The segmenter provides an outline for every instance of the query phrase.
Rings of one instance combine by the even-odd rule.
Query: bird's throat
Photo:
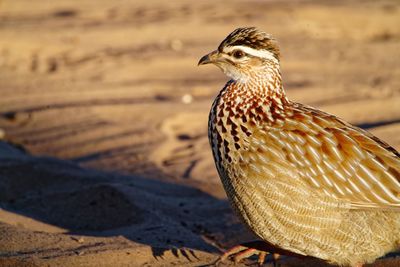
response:
[[[249,79],[232,80],[227,83],[225,87],[227,94],[240,98],[247,98],[247,101],[258,101],[271,98],[280,99],[285,102],[287,101],[286,95],[283,87],[281,75],[279,69],[274,68],[269,70],[269,67],[266,71],[262,72],[258,72],[251,75]]]
[[[228,82],[222,92],[221,99],[221,103],[227,108],[237,115],[239,114],[250,117],[254,117],[255,121],[259,117],[260,120],[264,120],[275,121],[273,109],[275,111],[283,110],[285,106],[289,104],[289,100],[287,98],[283,88],[281,76],[279,70],[277,71],[270,71],[266,73],[261,73],[258,75],[253,75],[251,79],[243,80],[232,80]]]

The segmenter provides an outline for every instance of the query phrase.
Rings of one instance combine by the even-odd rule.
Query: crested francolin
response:
[[[217,49],[201,58],[198,65],[212,63],[219,67],[230,79],[213,102],[209,117],[209,138],[217,170],[233,209],[254,234],[267,244],[292,253],[319,258],[334,264],[348,266],[361,266],[398,248],[400,240],[400,156],[395,149],[371,134],[334,116],[311,107],[290,101],[286,96],[282,84],[279,47],[271,35],[252,27],[236,29],[224,39]],[[265,251],[258,250],[261,256],[265,257]],[[247,248],[242,246],[234,252]]]

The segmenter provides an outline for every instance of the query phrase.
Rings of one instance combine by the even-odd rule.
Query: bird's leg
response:
[[[262,265],[265,261],[265,259],[268,253],[263,251],[259,253],[258,257],[258,261],[257,261],[259,265]]]
[[[273,264],[275,266],[277,266],[277,263],[281,255],[277,253],[273,253],[272,256],[273,260],[272,258]]]
[[[226,251],[220,258],[220,261],[224,261],[230,257],[231,256],[238,253],[246,250],[249,249],[249,248],[243,245],[238,245],[236,246],[235,246]]]
[[[234,259],[235,263],[239,263],[242,260],[250,257],[254,255],[256,255],[260,253],[259,251],[253,248],[248,248],[238,253],[234,256]]]

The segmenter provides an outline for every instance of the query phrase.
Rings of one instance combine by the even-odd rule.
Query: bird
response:
[[[280,64],[281,53],[278,43],[273,36],[255,27],[242,27],[231,32],[216,49],[201,58],[198,65],[214,64],[230,78],[212,103],[208,121],[208,136],[216,168],[232,208],[241,220],[260,240],[240,245],[225,253],[221,259],[236,255],[235,261],[254,254],[259,254],[259,261],[263,262],[271,247],[299,256],[319,258],[328,263],[341,266],[360,267],[400,247],[400,155],[394,148],[370,133],[349,123],[338,117],[309,106],[289,100],[282,84]]]

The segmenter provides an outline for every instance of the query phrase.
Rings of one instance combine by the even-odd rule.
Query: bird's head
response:
[[[280,54],[278,45],[274,38],[270,35],[254,27],[237,28],[225,38],[219,46],[218,49],[202,57],[197,65],[202,65],[212,63],[219,67],[225,74],[235,80],[241,81],[245,81],[252,77],[256,77],[265,74],[265,71],[273,67],[279,68],[279,64]]]

